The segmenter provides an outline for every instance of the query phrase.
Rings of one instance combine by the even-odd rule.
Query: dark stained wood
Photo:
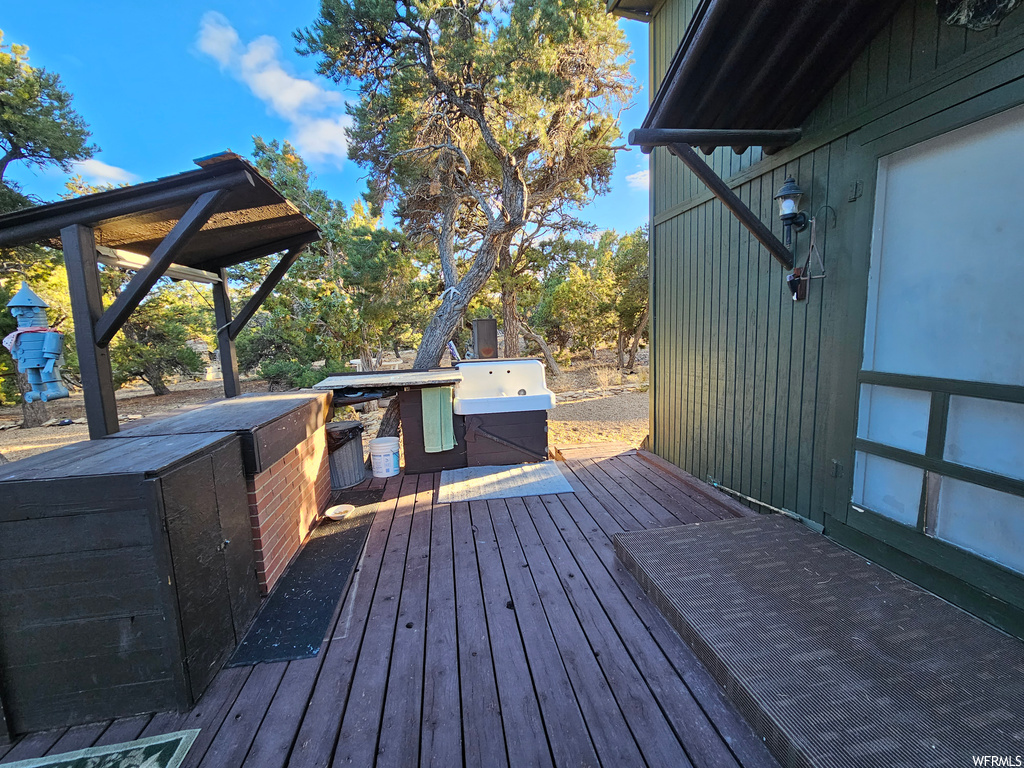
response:
[[[201,193],[153,251],[146,266],[138,270],[99,319],[94,323],[95,342],[98,347],[106,347],[130,315],[140,304],[176,257],[207,222],[229,193],[225,188]]]
[[[48,751],[47,755],[56,755],[85,749],[92,746],[96,741],[109,726],[110,720],[91,724],[70,727],[64,734]]]
[[[509,765],[550,766],[554,764],[540,709],[524,647],[525,640],[521,635],[514,610],[515,606],[504,573],[498,544],[491,525],[486,501],[468,502],[489,635]]]
[[[138,425],[117,435],[117,439],[159,436],[173,436],[175,440],[184,440],[191,434],[193,441],[208,433],[236,432],[241,438],[247,474],[257,474],[267,469],[322,426],[326,420],[330,397],[329,393],[302,392],[277,395],[250,394],[219,401],[180,414]]]
[[[695,658],[615,559],[610,537],[623,530],[610,512],[641,525],[608,490],[619,480],[638,506],[657,504],[663,514],[681,514],[663,503],[682,483],[632,456],[604,457],[560,466],[577,492],[550,497],[435,505],[437,474],[388,478],[359,569],[337,611],[336,624],[316,657],[302,661],[222,670],[191,712],[116,720],[104,733],[120,728],[131,737],[196,727],[203,729],[184,765],[265,768],[358,765],[674,765],[704,768],[775,765]],[[32,753],[47,751],[59,738],[78,738],[61,731],[41,740]],[[663,481],[657,487],[627,463],[634,460]]]
[[[509,511],[505,500],[480,502],[480,516],[474,515],[480,536],[486,539],[494,535],[500,558],[500,566],[504,571],[511,601],[506,606],[517,622],[539,702],[549,743],[556,765],[597,765],[595,746],[581,710],[582,702],[577,698],[535,584],[532,579],[519,541],[508,528]],[[576,647],[569,651],[578,653],[583,649]],[[489,515],[484,515],[484,505]],[[617,761],[613,764],[629,764]]]
[[[246,303],[230,321],[230,326],[227,331],[229,337],[233,342],[241,331],[284,276],[287,270],[299,259],[305,247],[305,243],[289,249],[267,276]]]
[[[216,487],[212,457],[203,457],[163,477],[164,511],[176,581],[177,600],[185,651],[185,663],[193,700],[198,698],[236,645],[225,563],[221,548],[223,540],[216,502]]]
[[[239,440],[229,433],[93,441],[59,454],[51,464],[28,461],[0,481],[0,614],[5,706],[15,733],[56,725],[73,725],[160,708],[190,705],[215,674],[224,655],[234,647],[233,612],[225,566],[223,522],[249,552],[249,563],[235,564],[231,578],[237,596],[256,588]],[[238,623],[247,623],[252,605],[238,598]],[[184,656],[189,656],[192,687],[186,683]],[[215,606],[206,599],[211,593],[223,596]],[[187,631],[179,629],[179,616],[186,616]]]
[[[426,453],[424,449],[421,389],[402,390],[398,394],[401,418],[402,444],[406,471],[410,473],[435,472],[467,467],[467,445],[465,437],[465,417],[457,414],[453,414],[453,427],[455,446],[450,450],[437,453]]]
[[[466,416],[467,466],[491,466],[515,464],[544,460],[548,455],[546,410],[521,412],[478,414]]]
[[[222,541],[225,570],[235,642],[240,642],[260,605],[260,594],[256,573],[256,568],[245,476],[240,444],[234,441],[214,452],[212,456],[217,512]]]
[[[878,158],[1020,104],[1024,12],[1018,9],[995,28],[981,34],[942,24],[930,0],[904,0],[885,8],[891,17],[853,62],[832,61],[845,70],[802,126],[801,141],[755,163],[736,162],[727,149],[714,152],[706,162],[756,217],[778,235],[780,222],[771,197],[790,172],[807,192],[803,208],[819,215],[818,244],[828,266],[829,278],[812,283],[807,302],[791,303],[778,269],[766,263],[758,243],[735,225],[695,175],[660,148],[652,154],[651,311],[652,355],[651,450],[700,479],[708,478],[775,507],[793,510],[819,524],[848,523],[855,449],[858,372],[862,361],[869,260],[856,257],[870,252]],[[990,617],[994,602],[1005,601],[1000,583],[977,557],[973,565],[951,553],[932,537],[892,536],[881,518],[872,530],[858,530],[879,540],[865,556],[897,546],[890,563],[921,575],[925,587],[963,594],[954,582],[972,582],[989,600],[965,597],[961,605]],[[690,0],[666,0],[651,22],[651,65],[656,77],[667,70],[699,6]],[[681,95],[697,103],[757,112],[761,98],[729,106],[721,88]],[[721,65],[750,54],[734,48],[747,32],[706,55]],[[792,251],[802,256],[807,246],[807,232],[797,236]],[[704,84],[725,79],[721,67],[715,67]],[[837,213],[823,229],[826,203]],[[1012,608],[1017,627],[1024,621],[1019,605]],[[1024,582],[1017,576],[1013,592],[1021,595]],[[792,14],[821,11],[807,4]],[[804,90],[802,102],[815,95]]]
[[[540,499],[533,497],[527,499],[510,499],[505,502],[510,517],[501,516],[495,527],[505,535],[514,529],[526,560],[526,569],[531,576],[542,598],[544,609],[602,764],[621,765],[638,764],[688,766],[686,755],[670,726],[660,715],[659,707],[615,635],[615,631],[601,610],[600,620],[590,623],[576,613],[565,591],[558,588],[559,580],[552,564],[553,555],[562,554],[558,549],[549,550],[534,526],[533,518],[539,513],[546,514]],[[628,730],[634,739],[624,739],[620,736]],[[578,584],[581,588],[587,582],[581,573]],[[570,569],[571,579],[576,580],[576,569]]]
[[[227,270],[222,268],[218,272],[221,281],[212,286],[218,350],[222,371],[224,394],[225,398],[233,398],[241,394],[241,386],[238,368],[235,340],[230,333],[230,327],[232,320],[232,311]]]
[[[418,765],[422,711],[428,579],[429,575],[433,489],[433,476],[418,475],[413,514],[392,651],[377,748],[378,765]]]
[[[97,344],[96,326],[103,314],[103,304],[93,228],[75,222],[61,230],[61,240],[67,272],[80,374],[83,387],[90,439],[96,439],[118,432],[118,417],[109,352],[106,346]]]
[[[453,541],[454,579],[458,660],[461,692],[463,752],[466,765],[508,766],[508,759],[502,725],[503,712],[500,706],[492,652],[493,642],[489,636],[475,543],[475,530],[472,525],[468,502],[451,504],[450,510]],[[507,657],[500,656],[503,664]]]
[[[242,764],[257,733],[287,667],[287,663],[265,663],[255,666],[228,712],[215,740],[205,754],[200,765],[212,768],[236,768]]]
[[[669,150],[684,163],[688,169],[704,183],[733,215],[737,217],[750,232],[778,262],[786,270],[793,269],[793,254],[747,206],[719,176],[686,144],[673,144]]]
[[[373,763],[376,754],[395,634],[414,511],[417,479],[414,475],[403,479],[401,493],[392,523],[362,645],[368,652],[360,654],[354,671],[334,760],[342,764],[367,765]]]
[[[451,505],[438,505],[433,507],[430,517],[429,573],[425,628],[425,641],[421,746],[421,765],[442,767],[456,765],[462,758],[464,737],[460,726],[461,714],[457,605],[463,596],[456,597],[456,587]],[[431,492],[436,490],[440,477],[434,474]],[[496,765],[492,759],[487,765]]]
[[[300,724],[291,754],[289,766],[322,766],[330,763],[337,741],[346,705],[351,696],[354,669],[359,656],[353,649],[363,647],[374,599],[397,509],[403,477],[391,477],[388,481],[365,547],[365,554],[354,576],[333,637],[342,640],[334,649],[329,645],[324,651],[323,667],[310,696],[305,714],[297,713],[296,722]],[[395,533],[408,529],[406,520]],[[376,653],[381,653],[379,640],[374,647]],[[274,741],[284,748],[283,738]]]
[[[123,743],[136,740],[152,719],[152,715],[147,714],[116,720],[108,726],[95,742],[93,746],[105,746]]]
[[[21,738],[4,756],[0,763],[7,763],[43,757],[49,750],[66,732],[67,728],[61,728],[32,733]]]

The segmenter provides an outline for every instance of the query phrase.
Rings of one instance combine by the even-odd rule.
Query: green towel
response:
[[[452,404],[453,392],[452,387],[425,388],[421,390],[421,405],[422,409],[424,449],[426,453],[435,453],[447,451],[453,449],[455,445]]]

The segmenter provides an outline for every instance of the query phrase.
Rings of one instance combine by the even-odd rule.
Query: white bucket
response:
[[[369,443],[373,476],[379,478],[395,476],[400,473],[399,448],[399,437],[386,437],[373,439]]]

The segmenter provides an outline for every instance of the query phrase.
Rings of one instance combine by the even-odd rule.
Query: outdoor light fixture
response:
[[[809,220],[807,214],[799,210],[799,206],[803,191],[796,183],[793,177],[789,176],[773,198],[778,200],[780,217],[784,225],[784,237],[786,247],[790,246],[792,242],[792,230],[795,226],[796,232],[801,232],[808,226]]]

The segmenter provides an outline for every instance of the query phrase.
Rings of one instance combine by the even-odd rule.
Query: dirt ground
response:
[[[575,361],[560,377],[549,378],[548,385],[556,394],[557,406],[549,415],[549,443],[553,445],[621,441],[637,447],[648,433],[648,406],[646,353],[642,353],[636,370],[625,375],[614,368],[614,351],[601,349],[596,360]],[[69,397],[46,405],[51,420],[71,419],[82,422],[64,426],[51,426],[32,429],[4,428],[21,422],[21,407],[0,408],[0,454],[12,461],[40,453],[88,438],[82,393],[78,392]],[[156,397],[147,385],[121,390],[116,395],[122,423],[163,413],[171,413],[182,408],[222,397],[222,383],[217,380],[172,385],[170,394]],[[374,436],[383,411],[361,415],[365,426],[364,443]],[[268,392],[267,382],[257,379],[242,381],[243,392]]]

